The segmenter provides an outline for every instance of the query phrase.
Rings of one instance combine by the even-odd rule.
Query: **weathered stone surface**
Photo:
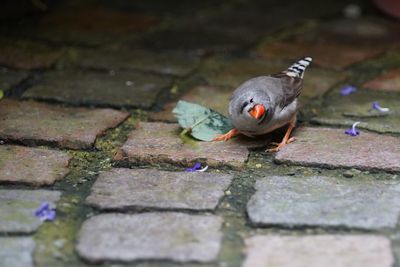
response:
[[[142,46],[157,50],[173,50],[177,49],[190,52],[193,52],[200,55],[205,55],[211,52],[221,52],[231,51],[245,45],[250,43],[251,41],[233,31],[233,35],[216,28],[215,25],[199,25],[195,26],[191,25],[190,26],[186,26],[155,31],[145,36],[141,44]]]
[[[6,190],[0,190],[0,233],[24,233],[22,234],[32,233],[36,231],[42,223],[42,221],[34,215],[36,209],[38,209],[43,202],[47,202],[53,207],[55,207],[55,202],[57,202],[61,196],[61,192],[57,191],[41,190],[14,190],[8,189]]]
[[[272,74],[277,73],[287,68],[289,66],[281,61],[268,61],[262,60],[255,58],[241,58],[243,59],[231,60],[229,61],[225,60],[224,65],[215,75],[211,75],[206,78],[210,84],[218,86],[223,86],[232,88],[232,90],[236,88],[244,82],[249,79],[258,76],[263,76]],[[215,61],[214,64],[218,64]]]
[[[388,50],[398,47],[400,32],[397,24],[383,20],[379,20],[364,17],[359,19],[347,19],[341,18],[321,23],[310,24],[297,31],[293,31],[292,34],[276,42],[269,42],[259,47],[258,54],[268,59],[280,59],[285,58],[293,60],[306,56],[312,56],[314,61],[317,65],[329,68],[340,69],[376,56]]]
[[[256,186],[257,192],[252,197],[247,206],[249,217],[252,223],[259,225],[311,226],[325,227],[329,226],[368,229],[377,229],[385,227],[395,228],[400,212],[400,187],[398,182],[372,181],[359,180],[355,178],[351,179],[317,176],[313,177],[302,177],[272,176],[257,181]]]
[[[327,40],[335,41],[339,40],[344,42],[355,43],[366,43],[384,45],[389,46],[394,44],[399,41],[400,30],[397,24],[393,23],[388,20],[382,20],[371,17],[362,17],[357,19],[347,18],[341,18],[320,24],[316,31],[313,34],[315,38],[323,38]]]
[[[0,40],[0,64],[14,68],[28,69],[47,68],[53,65],[62,54],[62,50],[56,48],[50,47],[44,44],[36,42],[26,40],[18,39],[13,39],[1,37]]]
[[[0,237],[0,248],[1,246],[0,255],[0,265],[5,267],[9,266],[18,267],[34,267],[33,258],[33,253],[35,248],[35,244],[34,240],[30,237]]]
[[[5,68],[0,68],[0,90],[1,90],[5,91],[10,89],[11,87],[16,85],[28,77],[28,73],[24,71],[16,71]]]
[[[130,208],[184,209],[197,210],[211,210],[215,209],[234,176],[226,174],[206,173],[168,172],[148,169],[136,170],[118,168],[100,174],[92,188],[91,193],[85,202],[101,209],[126,210]]]
[[[130,49],[122,49],[97,50],[81,50],[70,50],[69,55],[65,60],[65,64],[70,64],[88,68],[98,68],[110,70],[138,70],[183,77],[193,72],[200,63],[198,59],[183,53],[170,52],[168,53],[155,53],[148,50]]]
[[[228,87],[202,86],[196,86],[191,89],[184,95],[180,99],[199,104],[210,108],[221,113],[226,116],[228,111],[229,101],[231,95],[234,90]],[[151,114],[151,119],[155,120],[159,120],[173,122],[177,121],[172,112],[173,108],[176,106],[177,102],[172,102],[165,105],[163,111],[158,112]]]
[[[350,127],[355,121],[362,121],[358,126],[359,128],[381,133],[385,133],[400,134],[400,107],[398,104],[398,98],[392,95],[373,90],[359,90],[355,93],[347,96],[341,96],[339,88],[329,93],[324,102],[327,103],[318,114],[318,116],[312,119],[312,122],[323,125],[344,126]],[[381,113],[372,110],[372,102],[377,101],[382,107],[386,107],[390,109],[390,112],[386,113]]]
[[[151,28],[158,25],[160,22],[158,18],[150,15],[132,13],[110,8],[106,8],[99,5],[95,6],[91,5],[83,5],[79,6],[73,6],[65,8],[61,8],[53,12],[50,12],[40,18],[35,26],[29,34],[41,34],[36,36],[49,41],[60,43],[66,43],[83,44],[89,46],[95,46],[107,43],[113,41],[117,38],[124,38]]]
[[[91,218],[84,223],[80,232],[77,247],[77,251],[80,256],[89,261],[94,262],[113,260],[123,261],[167,259],[179,262],[197,261],[200,262],[209,262],[215,260],[218,254],[220,248],[222,236],[220,230],[222,223],[222,218],[217,216],[207,215],[190,215],[181,213],[169,212],[165,213],[145,213],[133,215],[115,214],[105,214],[96,216]]]
[[[149,74],[141,74],[128,71],[119,71],[112,74],[105,72],[90,72],[67,70],[60,71],[48,72],[44,74],[43,81],[29,89],[23,95],[23,97],[40,99],[53,100],[76,104],[89,104],[113,106],[123,106],[148,108],[152,106],[156,100],[158,93],[171,84],[171,79]]]
[[[400,92],[400,69],[394,69],[383,74],[383,75],[376,78],[364,84],[363,87],[370,89],[382,91],[391,91]]]
[[[33,102],[22,102],[10,100],[2,100],[0,103],[0,138],[4,139],[17,141],[25,143],[42,143],[57,144],[58,146],[76,149],[85,148],[90,148],[94,144],[96,137],[108,129],[116,126],[130,115],[126,112],[122,112],[110,109],[65,108]]]
[[[322,266],[329,267],[341,267],[345,266],[360,267],[376,267],[374,266],[389,267],[394,265],[394,257],[391,250],[391,243],[389,239],[383,236],[371,235],[327,235],[305,236],[285,236],[268,235],[264,236],[255,236],[245,240],[247,256],[242,267],[318,267]]]
[[[269,59],[285,58],[293,60],[297,60],[305,55],[311,56],[316,64],[320,66],[334,69],[343,68],[364,60],[378,55],[384,52],[386,49],[385,47],[368,45],[362,45],[360,44],[354,45],[342,43],[324,42],[317,42],[313,41],[309,42],[303,41],[290,42],[289,40],[284,42],[276,42],[265,45],[259,49],[258,54],[264,58]],[[337,51],[341,51],[341,53],[337,53]]]
[[[182,131],[178,124],[158,123],[147,123],[143,122],[139,124],[137,129],[131,132],[126,142],[115,157],[115,160],[122,161],[151,163],[164,162],[185,165],[191,165],[199,161],[205,161],[206,164],[212,167],[227,165],[233,168],[242,168],[248,157],[249,153],[246,146],[255,147],[264,145],[267,140],[246,140],[235,139],[224,142],[196,142],[184,143],[178,134]]]
[[[51,185],[57,180],[61,179],[67,175],[69,171],[67,167],[71,158],[70,156],[63,152],[59,151],[45,149],[16,146],[1,145],[0,148],[0,182],[25,183],[36,185]]]
[[[356,168],[366,170],[379,170],[391,172],[395,172],[400,171],[400,139],[395,137],[363,132],[358,136],[353,137],[345,134],[343,129],[318,128],[305,127],[297,129],[294,135],[297,140],[286,146],[276,154],[275,161],[279,163],[314,166],[323,166],[331,168],[337,167]]]

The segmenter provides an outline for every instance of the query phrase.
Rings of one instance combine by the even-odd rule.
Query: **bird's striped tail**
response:
[[[305,69],[309,66],[312,61],[312,58],[310,57],[305,57],[299,60],[287,69],[285,72],[288,76],[294,77],[298,77],[303,78]]]

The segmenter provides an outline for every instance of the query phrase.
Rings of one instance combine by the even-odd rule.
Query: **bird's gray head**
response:
[[[240,131],[247,132],[251,132],[258,128],[257,127],[271,116],[271,103],[270,98],[265,89],[265,81],[263,81],[262,77],[260,77],[249,80],[236,89],[232,96],[229,107],[229,113],[233,126]]]

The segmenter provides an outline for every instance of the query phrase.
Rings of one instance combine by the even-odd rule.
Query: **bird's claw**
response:
[[[230,139],[231,137],[227,134],[222,134],[224,135],[219,135],[215,137],[212,141],[226,141]]]
[[[296,138],[292,137],[290,138],[286,141],[283,140],[283,141],[279,143],[275,142],[270,143],[276,147],[271,148],[266,150],[266,152],[272,153],[280,151],[285,145],[291,143],[295,141],[295,139]]]
[[[228,132],[228,133],[221,135],[216,136],[212,141],[226,141],[239,134],[239,131],[235,129],[233,129]]]

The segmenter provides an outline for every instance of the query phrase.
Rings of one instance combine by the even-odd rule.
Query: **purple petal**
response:
[[[35,216],[41,216],[48,210],[49,210],[50,205],[48,204],[50,203],[45,202],[43,203],[42,203],[40,207],[35,211]]]
[[[356,130],[356,126],[361,122],[356,122],[354,123],[353,123],[352,127],[346,130],[345,133],[345,134],[353,136],[356,136],[360,134],[360,132]]]
[[[355,136],[359,135],[359,131],[354,131],[351,129],[349,129],[344,132],[348,135]]]
[[[196,170],[201,169],[201,163],[196,163],[193,168]]]
[[[340,93],[342,96],[346,96],[351,94],[357,91],[357,88],[353,86],[347,85],[343,87],[342,86]]]
[[[193,172],[197,170],[201,169],[201,163],[196,163],[192,168],[188,168],[187,167],[186,172]]]
[[[380,107],[379,103],[375,101],[375,102],[372,103],[372,108],[378,110],[380,109]]]
[[[46,213],[45,220],[53,221],[55,219],[56,215],[56,211],[54,210],[50,210]]]

